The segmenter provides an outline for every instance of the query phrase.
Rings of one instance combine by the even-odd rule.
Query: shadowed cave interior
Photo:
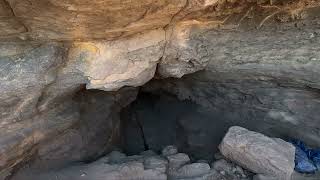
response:
[[[56,170],[61,173],[59,169],[66,167],[84,163],[94,163],[98,159],[115,150],[120,150],[128,155],[136,155],[147,150],[152,150],[159,154],[166,145],[174,145],[178,147],[179,151],[188,154],[192,163],[202,159],[211,162],[215,161],[215,154],[219,152],[218,147],[227,131],[232,126],[240,126],[253,131],[259,132],[271,137],[276,137],[288,140],[295,138],[302,140],[311,146],[317,147],[317,122],[316,118],[319,113],[316,107],[319,107],[319,92],[311,88],[301,87],[291,83],[268,81],[262,81],[251,79],[232,79],[226,80],[214,79],[210,71],[203,71],[195,74],[188,75],[180,79],[156,79],[139,88],[132,88],[126,87],[114,92],[81,89],[73,98],[74,103],[73,108],[79,110],[80,120],[73,128],[54,140],[40,147],[39,154],[41,158],[35,158],[17,172],[12,179],[24,179],[29,175],[30,179],[34,178],[34,174]],[[44,173],[44,178],[49,174]]]

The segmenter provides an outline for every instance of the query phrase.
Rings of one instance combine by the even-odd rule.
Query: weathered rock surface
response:
[[[1,74],[0,114],[1,142],[0,167],[1,176],[5,176],[11,167],[28,160],[39,148],[38,144],[56,136],[62,136],[52,141],[52,147],[45,147],[39,151],[42,157],[48,152],[55,151],[55,156],[66,151],[77,151],[83,147],[82,142],[85,141],[89,142],[98,136],[105,138],[106,133],[111,131],[104,131],[111,127],[117,129],[118,123],[112,121],[112,117],[98,108],[104,107],[106,109],[113,108],[114,103],[118,103],[119,97],[107,99],[97,108],[88,107],[98,122],[90,127],[81,127],[80,132],[71,128],[80,121],[89,123],[90,117],[82,114],[79,118],[81,109],[80,104],[72,99],[77,91],[85,85],[87,89],[98,89],[107,91],[118,90],[125,86],[140,86],[150,80],[155,74],[157,65],[164,53],[165,43],[165,32],[161,30],[155,30],[122,40],[98,42],[55,43],[27,42],[0,42],[1,52],[0,56]],[[71,156],[65,154],[68,158],[77,159],[88,157],[75,153]],[[92,153],[99,154],[109,148],[105,147],[101,149],[93,148]],[[127,98],[127,102],[121,102],[124,107],[136,97],[123,95]],[[99,100],[95,100],[90,106],[98,106]],[[67,147],[62,147],[63,144],[73,144]],[[93,99],[85,99],[83,104]],[[103,118],[107,119],[111,122],[104,122]],[[109,145],[105,141],[103,145]],[[115,112],[119,111],[111,109]]]
[[[173,155],[178,153],[178,151],[177,147],[176,147],[172,145],[168,145],[170,146],[166,146],[162,151],[162,155],[164,156],[168,156]]]
[[[198,18],[202,16],[212,21],[219,21],[221,17],[224,18],[228,15],[240,12],[245,9],[253,2],[263,2],[259,0],[231,1],[205,0],[178,0],[174,1],[160,0],[121,1],[115,0],[94,0],[90,1],[80,0],[82,1],[70,0],[66,1],[60,0],[31,0],[27,1],[7,0],[0,0],[0,29],[0,38],[5,39],[18,37],[22,39],[59,40],[57,41],[72,40],[92,40],[103,39],[112,40],[121,37],[126,37],[143,31],[167,27],[169,25],[182,19]],[[228,8],[230,8],[226,11],[222,11]]]
[[[166,157],[161,155],[153,154],[138,155],[128,156],[118,151],[114,151],[109,154],[93,162],[86,164],[76,164],[60,169],[52,170],[54,169],[49,169],[46,171],[41,171],[36,168],[26,168],[19,172],[19,173],[12,177],[12,180],[40,180],[53,178],[57,178],[60,180],[101,180],[107,179],[114,180],[189,180],[246,180],[243,178],[237,178],[236,173],[228,170],[228,167],[224,167],[227,174],[220,173],[219,169],[212,168],[206,163],[191,163],[185,160],[188,155],[180,153],[177,153],[174,159],[168,156]],[[177,166],[177,161],[183,162]]]
[[[212,142],[212,135],[224,133],[228,125],[241,124],[257,124],[254,120],[262,120],[255,129],[271,134],[280,134],[284,136],[295,136],[312,145],[319,146],[318,130],[319,64],[319,2],[311,0],[276,2],[270,7],[267,1],[245,0],[226,1],[206,0],[144,0],[140,1],[94,0],[90,1],[80,0],[30,0],[26,1],[12,0],[0,0],[0,180],[28,161],[43,162],[47,161],[60,163],[59,158],[69,162],[94,158],[113,149],[113,144],[118,138],[119,109],[129,104],[135,98],[136,90],[125,90],[115,93],[88,92],[76,97],[84,88],[111,91],[118,90],[125,86],[140,86],[154,77],[181,77],[186,74],[206,69],[203,73],[179,81],[163,83],[160,87],[176,95],[181,100],[191,100],[194,106],[184,115],[178,115],[178,129],[181,136],[173,137],[171,133],[164,134],[161,143],[154,143],[160,138],[153,138],[153,133],[147,132],[147,144],[158,150],[168,144],[176,144],[180,147],[187,146],[187,152],[193,152],[197,149],[209,152],[216,147],[215,142],[221,141],[219,136]],[[209,110],[210,119],[201,117],[205,121],[197,121],[196,127],[192,122],[196,116],[189,116],[199,104]],[[207,125],[222,120],[229,123],[222,127]],[[216,131],[209,130],[202,127],[216,127]],[[166,122],[175,115],[172,111]],[[280,25],[275,21],[288,22]],[[199,108],[199,112],[204,113],[203,109]]]
[[[43,1],[33,0],[25,2],[12,0],[1,0],[0,7],[2,18],[0,22],[2,31],[1,36],[16,35],[21,35],[32,38],[41,39],[64,40],[112,39],[137,33],[146,30],[161,28],[170,23],[173,16],[186,6],[187,0],[169,1],[164,1],[144,0],[139,2],[110,0],[106,1],[96,0],[90,1],[77,1],[73,0],[67,1],[59,1],[47,0]],[[191,4],[198,4],[199,8],[204,8],[212,3],[205,4],[197,1]]]
[[[147,143],[151,149],[159,150],[168,144],[174,144],[192,157],[212,159],[212,148],[217,151],[217,147],[230,126],[241,126],[271,136],[300,139],[311,146],[320,147],[319,134],[319,97],[319,85],[320,60],[318,45],[320,41],[317,12],[313,11],[315,15],[296,23],[282,24],[275,26],[267,26],[260,29],[252,29],[245,31],[240,28],[238,31],[227,31],[219,30],[202,32],[202,36],[205,36],[210,45],[208,49],[212,55],[207,66],[204,71],[185,76],[180,79],[174,79],[154,80],[143,87],[137,101],[124,111],[123,117],[130,127],[126,131],[129,137],[136,137],[135,142],[141,142],[136,134],[136,127],[134,121],[130,120],[133,116],[138,119],[144,130]],[[126,147],[133,152],[140,152],[143,148],[143,143],[132,145],[128,142]]]
[[[169,162],[169,167],[173,169],[176,169],[190,162],[190,159],[188,155],[184,153],[178,153],[176,154],[172,154],[174,155],[167,156],[167,158]]]
[[[230,128],[228,132],[223,139],[219,147],[222,154],[227,158],[239,164],[255,173],[259,174],[268,175],[272,177],[276,177],[279,179],[290,180],[294,169],[295,147],[291,144],[280,139],[273,139],[256,132],[250,131],[241,127],[235,126]]]
[[[166,180],[167,178],[166,173],[162,172],[155,168],[145,167],[143,161],[143,156],[139,159],[133,160],[129,157],[124,157],[120,159],[116,162],[112,161],[111,163],[108,159],[108,156],[98,160],[98,161],[88,164],[75,165],[67,168],[55,171],[43,172],[34,171],[22,173],[12,178],[14,179],[29,180],[38,180],[49,179],[53,177],[57,177],[62,180],[100,180],[104,179],[117,180],[135,180],[139,179],[150,180],[154,179],[157,180]],[[164,167],[166,162],[167,163],[165,159],[161,159]],[[38,175],[33,174],[37,173]],[[142,160],[142,162],[139,161]]]
[[[191,164],[185,165],[181,167],[174,171],[169,171],[169,175],[171,179],[177,179],[190,178],[194,178],[196,177],[205,175],[209,173],[210,172],[210,168],[209,164],[205,163],[193,163]]]
[[[221,174],[222,174],[226,177],[230,179],[243,179],[241,180],[251,179],[251,174],[247,171],[243,169],[239,166],[224,159],[220,159],[212,163],[212,168]]]
[[[117,90],[125,86],[140,86],[152,79],[155,73],[157,64],[163,54],[164,44],[164,30],[156,30],[145,34],[138,35],[133,38],[123,40],[108,42],[76,43],[71,50],[70,57],[74,58],[78,65],[82,65],[83,74],[87,79],[87,89],[99,89],[107,91]]]
[[[88,113],[98,113],[95,120],[98,121],[93,126],[85,124],[80,125],[81,132],[73,128],[81,118],[83,122],[88,121],[85,116],[86,112],[80,113],[83,109],[88,109],[72,98],[86,80],[74,67],[74,62],[66,62],[67,53],[67,49],[62,43],[50,43],[46,44],[32,43],[1,43],[2,52],[0,58],[1,69],[0,84],[1,89],[0,100],[0,115],[1,119],[0,124],[1,131],[0,144],[0,177],[4,176],[15,166],[30,159],[38,150],[39,156],[48,156],[50,160],[53,158],[62,159],[62,154],[68,159],[80,159],[86,156],[71,152],[76,149],[76,151],[82,148],[82,140],[91,143],[93,138],[102,132],[106,135],[108,128],[114,128],[117,126],[111,125],[105,126],[103,121],[110,116],[111,112],[107,110],[115,107],[114,103],[122,103],[125,107],[130,101],[130,96],[135,98],[135,94],[131,95],[128,90],[124,96],[126,102],[122,102],[120,95],[110,93],[104,95],[108,98],[103,102],[105,109],[96,110]],[[84,128],[91,128],[92,132],[89,136]],[[54,139],[47,148],[46,143],[49,139]],[[116,108],[111,110],[116,112]],[[105,115],[100,111],[104,111]]]

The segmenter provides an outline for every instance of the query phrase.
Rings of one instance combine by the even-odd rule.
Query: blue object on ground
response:
[[[320,168],[320,149],[315,149],[317,150],[311,150],[310,157],[314,164],[319,170]]]
[[[294,141],[289,141],[296,147],[295,156],[295,169],[297,172],[304,173],[315,173],[320,167],[320,150],[316,150],[310,149],[307,148],[304,143],[298,140],[292,140]]]

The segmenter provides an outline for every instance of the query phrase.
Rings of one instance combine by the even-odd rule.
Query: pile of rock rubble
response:
[[[114,151],[102,158],[92,163],[88,164],[77,165],[53,172],[41,174],[38,174],[36,178],[32,176],[32,179],[47,179],[52,176],[56,177],[60,180],[168,180],[252,180],[273,180],[289,180],[294,170],[294,164],[295,150],[294,146],[280,139],[274,138],[270,138],[266,136],[240,127],[234,126],[229,129],[219,147],[221,153],[215,154],[215,159],[211,164],[204,160],[200,160],[192,162],[187,154],[178,152],[178,149],[174,146],[168,146],[163,149],[161,154],[157,154],[151,150],[143,152],[139,155],[128,156],[118,151]]]

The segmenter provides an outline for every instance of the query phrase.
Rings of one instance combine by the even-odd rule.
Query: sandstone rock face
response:
[[[205,68],[209,61],[209,57],[213,56],[212,52],[207,48],[210,47],[208,39],[202,34],[209,26],[206,24],[195,21],[186,21],[182,23],[178,23],[175,27],[171,27],[166,33],[170,35],[166,42],[166,47],[162,58],[158,68],[158,72],[160,76],[165,77],[174,77],[181,78],[183,75],[192,73],[201,70]]]
[[[39,151],[42,156],[48,152],[55,151],[59,154],[72,149],[81,149],[83,140],[82,133],[70,128],[80,120],[78,111],[82,111],[79,102],[75,102],[71,97],[85,85],[87,89],[98,89],[108,91],[117,90],[125,86],[140,86],[150,80],[155,74],[157,65],[160,61],[165,47],[165,34],[163,30],[156,30],[123,40],[116,41],[64,43],[16,42],[5,42],[0,44],[2,51],[0,58],[1,68],[1,87],[0,102],[1,117],[0,128],[3,129],[1,139],[1,165],[4,175],[12,167],[24,161],[30,155],[34,155],[33,149],[37,144],[47,139],[59,135],[63,136],[52,142],[52,147],[47,147]],[[109,109],[117,99],[104,101]],[[75,142],[64,150],[59,150],[60,145]],[[104,128],[99,129],[99,123],[97,123],[92,131],[104,132]],[[75,153],[71,159],[78,159],[85,156]],[[130,103],[133,99],[129,97],[123,105]],[[117,123],[113,123],[111,128],[116,128]],[[21,132],[21,136],[16,134],[17,130]],[[102,119],[98,121],[103,124]],[[103,148],[98,151],[106,150]]]
[[[156,30],[148,33],[139,35],[129,39],[109,42],[75,43],[71,50],[70,57],[74,58],[77,63],[82,65],[83,69],[80,70],[87,79],[87,89],[100,89],[106,91],[117,90],[124,86],[141,86],[152,78],[155,73],[157,64],[163,54],[164,42],[164,30]]]
[[[181,100],[189,100],[210,110],[218,121],[222,119],[231,125],[235,125],[235,117],[241,117],[237,123],[257,119],[262,120],[261,126],[254,128],[273,134],[294,135],[315,146],[319,146],[318,129],[318,118],[319,60],[319,33],[318,22],[319,2],[311,0],[277,2],[270,7],[267,1],[245,0],[220,1],[214,0],[143,0],[139,1],[97,0],[88,1],[82,0],[0,0],[0,179],[7,176],[19,166],[31,161],[39,166],[48,160],[60,163],[59,159],[64,159],[68,162],[96,158],[102,154],[110,151],[119,137],[119,111],[136,97],[136,89],[120,89],[127,86],[141,86],[154,77],[158,78],[179,77],[204,69],[203,73],[174,82],[169,81],[153,89],[162,89],[173,93]],[[209,131],[204,131],[200,142],[198,138],[198,128],[210,121],[200,123],[196,127],[183,115],[178,125],[183,144],[188,144],[189,151],[202,148],[207,150],[216,147],[211,139],[202,138],[213,136]],[[154,143],[153,134],[149,132],[147,143],[157,149],[176,142]],[[105,91],[120,91],[107,93],[92,91],[85,93],[85,89],[97,89]],[[221,134],[227,127],[217,129]],[[288,22],[280,25],[274,21]],[[205,146],[209,142],[213,143],[211,147]],[[95,143],[98,138],[105,139]]]
[[[213,149],[217,152],[217,147],[230,126],[241,126],[274,137],[301,139],[312,146],[319,147],[320,142],[318,136],[319,118],[319,89],[320,83],[318,78],[320,70],[319,51],[317,44],[320,43],[317,17],[311,16],[303,21],[306,28],[296,28],[300,24],[279,24],[275,26],[268,26],[261,29],[256,29],[233,31],[226,32],[221,30],[202,32],[202,34],[210,44],[207,48],[212,55],[204,71],[185,76],[179,79],[154,80],[142,87],[143,95],[128,109],[124,110],[124,118],[135,116],[142,124],[147,142],[150,148],[159,150],[168,144],[174,144],[193,157],[211,159]],[[127,148],[133,152],[141,151],[142,144],[132,146],[129,142]],[[128,128],[128,134],[132,137],[140,137],[134,134],[134,130]],[[161,138],[157,134],[162,134]],[[134,142],[142,142],[138,140]]]
[[[137,2],[128,0],[125,1],[109,0],[78,1],[74,0],[63,1],[47,0],[43,1],[35,0],[31,0],[26,2],[14,0],[0,0],[0,10],[1,14],[0,27],[5,31],[1,31],[0,38],[6,38],[19,37],[22,39],[32,38],[30,39],[70,40],[89,40],[104,39],[111,40],[135,34],[144,31],[153,29],[162,28],[188,15],[194,16],[199,14],[198,12],[214,6],[219,2],[216,0],[178,0],[174,1],[160,0],[142,0]]]
[[[58,154],[63,154],[68,159],[78,160],[90,156],[95,156],[83,152],[79,154],[75,153],[71,156],[67,155],[73,150],[80,151],[84,144],[91,143],[93,138],[101,132],[110,133],[109,128],[116,128],[116,121],[111,125],[104,126],[105,123],[103,118],[109,118],[111,111],[116,111],[114,104],[122,101],[119,95],[115,96],[104,94],[111,97],[103,103],[108,105],[96,112],[98,117],[95,126],[89,125],[91,129],[91,135],[87,135],[88,128],[87,124],[80,125],[80,132],[72,128],[83,118],[82,122],[89,121],[84,114],[80,112],[83,107],[80,102],[73,99],[75,92],[87,81],[82,72],[76,70],[80,65],[75,61],[71,60],[66,62],[65,59],[68,55],[68,48],[60,43],[14,43],[1,43],[1,49],[3,49],[0,59],[1,69],[1,93],[0,97],[1,101],[0,107],[1,115],[0,162],[0,172],[1,177],[8,173],[14,166],[27,160],[38,151],[40,157],[52,159],[54,154],[55,158],[65,159]],[[133,100],[136,95],[125,92],[125,101],[121,102],[125,106]],[[45,142],[51,138],[55,139],[47,146]],[[96,146],[100,151],[104,151],[101,144]],[[106,112],[103,116],[100,111],[111,110]]]
[[[291,144],[280,139],[272,139],[259,133],[254,132],[238,126],[235,126],[230,128],[220,145],[219,148],[222,154],[229,159],[258,174],[268,175],[272,177],[276,177],[279,179],[290,180],[294,169],[295,147]]]

